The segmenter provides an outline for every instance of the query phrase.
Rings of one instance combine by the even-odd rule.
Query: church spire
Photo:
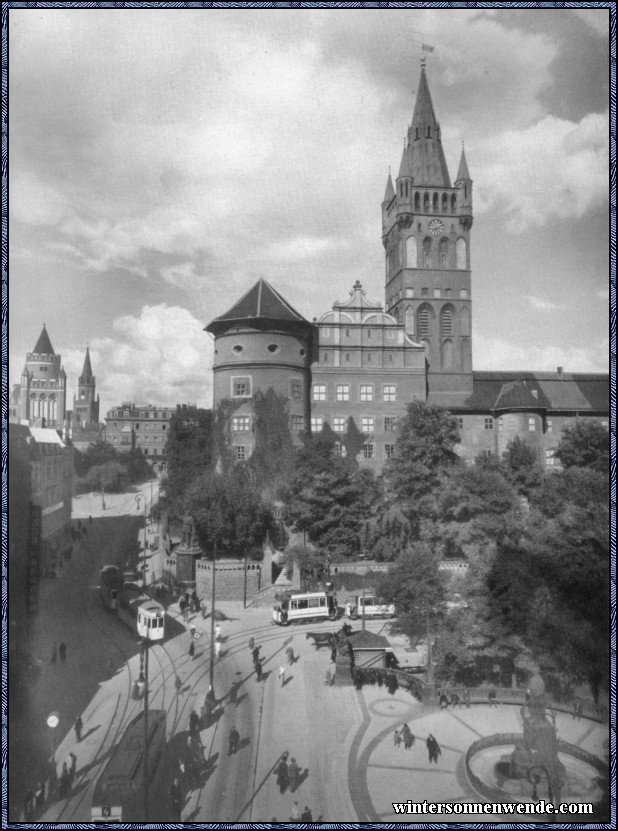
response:
[[[33,350],[33,354],[46,355],[55,355],[45,324],[43,324],[43,328]]]
[[[92,370],[88,345],[87,348],[85,358],[81,375],[83,376],[92,377]]]
[[[451,187],[450,178],[441,142],[440,127],[435,115],[426,75],[425,64],[421,63],[421,72],[412,121],[408,134],[410,164],[415,185],[426,186]]]
[[[465,154],[465,150],[462,141],[462,149],[460,161],[457,175],[456,182],[461,181],[472,181],[468,169],[467,162]]]
[[[389,170],[383,203],[383,204],[388,203],[392,200],[395,195],[395,193],[392,179],[390,169]]]

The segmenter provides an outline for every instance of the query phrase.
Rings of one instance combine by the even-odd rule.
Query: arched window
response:
[[[443,369],[449,370],[454,368],[454,348],[452,340],[446,340],[443,344],[442,353],[442,357]]]
[[[437,213],[439,206],[439,199],[438,194],[434,192],[433,197],[433,211]]]
[[[57,417],[57,403],[55,400],[50,402],[50,419],[54,421],[56,421]]]
[[[441,332],[442,336],[451,336],[453,333],[453,308],[450,306],[445,306],[441,312]]]
[[[427,126],[427,130],[426,134],[427,138],[431,138],[431,127],[429,126]]]
[[[414,334],[414,311],[412,306],[407,306],[405,313],[405,331],[411,334]]]
[[[431,310],[426,304],[418,310],[418,333],[420,337],[429,336],[431,327]]]
[[[409,183],[407,180],[405,183],[405,193],[406,199],[409,195]]]
[[[427,237],[423,241],[423,267],[427,268],[431,267],[431,255],[432,243],[431,238]]]
[[[460,319],[460,331],[462,335],[470,335],[470,313],[469,308],[465,307],[461,310]]]
[[[418,140],[419,138],[419,131],[418,127],[416,128],[415,129],[415,139]]]
[[[423,208],[424,212],[428,213],[429,212],[430,200],[429,194],[427,192],[424,194],[423,201]]]
[[[449,243],[448,239],[443,238],[440,242],[440,251],[439,249],[440,257],[440,268],[448,268],[449,250]]]
[[[34,418],[38,418],[40,413],[40,409],[39,400],[35,397],[32,402],[32,417]]]
[[[452,193],[451,200],[451,212],[453,215],[456,211],[456,195]]]
[[[464,200],[467,204],[468,196],[468,188],[467,184],[464,184]]]
[[[406,266],[409,268],[417,268],[417,242],[415,236],[409,236],[406,240]]]
[[[467,248],[465,239],[459,237],[456,243],[456,251],[457,269],[467,269]]]
[[[471,357],[471,351],[470,340],[467,338],[463,338],[461,342],[462,367],[462,371],[466,372],[470,372],[472,364]]]
[[[415,192],[414,201],[414,210],[416,211],[420,211],[420,195],[418,191]]]
[[[448,197],[446,193],[442,193],[442,212],[445,213],[448,211]]]
[[[451,298],[452,296],[452,290],[451,288],[447,288],[444,290],[444,294],[445,298]]]

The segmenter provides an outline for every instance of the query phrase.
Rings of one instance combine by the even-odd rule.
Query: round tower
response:
[[[214,336],[213,405],[215,412],[229,406],[228,438],[236,461],[249,460],[255,445],[255,422],[254,399],[258,392],[265,394],[270,390],[288,402],[289,426],[293,438],[298,441],[300,432],[310,428],[310,373],[312,342],[312,325],[297,312],[264,280],[259,280],[230,310],[210,323],[205,329]]]

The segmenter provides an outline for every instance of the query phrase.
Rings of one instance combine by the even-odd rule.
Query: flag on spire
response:
[[[424,43],[422,43],[422,52],[433,53],[435,48],[431,46]]]

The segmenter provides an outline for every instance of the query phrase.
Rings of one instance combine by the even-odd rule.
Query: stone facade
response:
[[[246,597],[248,601],[262,588],[262,564],[251,561],[245,562],[239,559],[221,559],[216,561],[215,578],[216,597],[221,600],[242,600]],[[195,578],[197,595],[208,603],[212,592],[212,581],[213,567],[212,560],[202,559],[196,562]]]

